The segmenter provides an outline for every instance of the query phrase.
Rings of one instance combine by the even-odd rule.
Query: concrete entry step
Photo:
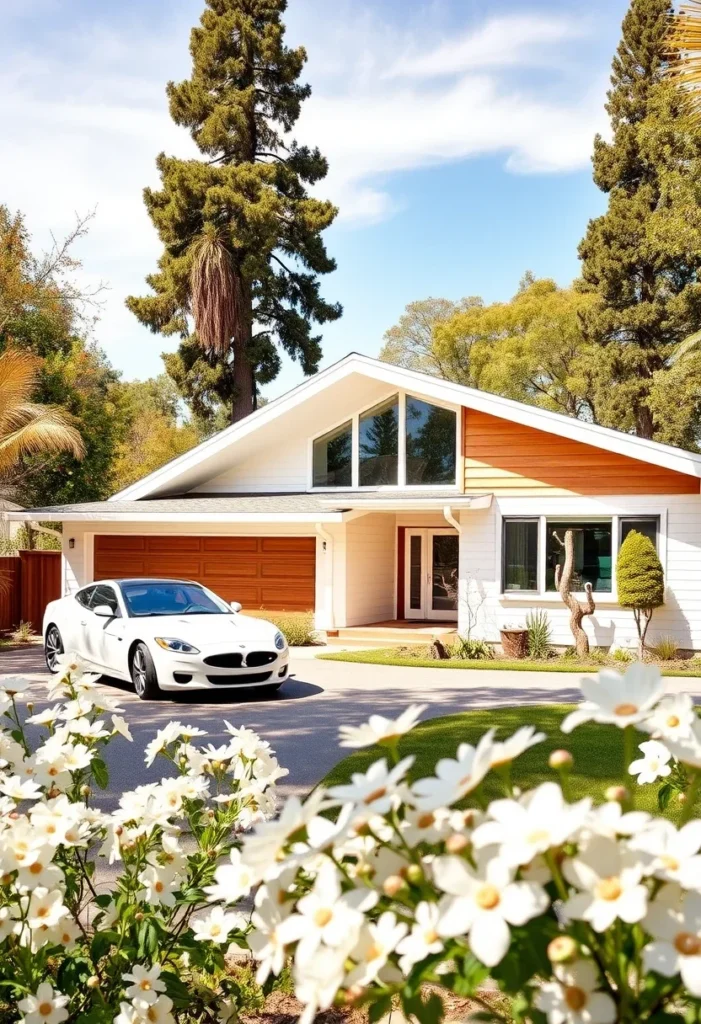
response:
[[[457,637],[457,629],[455,624],[434,622],[428,623],[407,620],[399,622],[375,623],[351,627],[342,627],[326,634],[326,642],[330,645],[338,645],[360,647],[389,647],[407,645],[428,645],[438,638],[444,643],[453,643]]]

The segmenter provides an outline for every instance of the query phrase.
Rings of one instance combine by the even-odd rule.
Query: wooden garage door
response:
[[[273,610],[313,610],[315,603],[315,556],[316,542],[314,537],[229,537],[96,535],[94,551],[94,579],[150,576],[198,580],[227,601],[239,601],[248,611],[263,608]]]

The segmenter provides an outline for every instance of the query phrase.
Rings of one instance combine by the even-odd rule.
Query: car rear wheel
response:
[[[46,632],[44,649],[45,655],[45,662],[50,673],[55,674],[59,671],[58,659],[64,652],[64,647],[60,632],[55,624],[51,624]]]
[[[150,653],[145,644],[139,643],[134,650],[131,665],[131,677],[137,696],[142,700],[158,700],[161,692],[158,683],[156,670]]]

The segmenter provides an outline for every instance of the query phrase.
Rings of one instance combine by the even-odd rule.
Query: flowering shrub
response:
[[[249,944],[258,962],[258,981],[278,973],[291,957],[296,994],[306,1004],[302,1024],[333,1003],[367,1007],[371,1022],[380,1019],[398,999],[405,1015],[432,1024],[443,1016],[440,988],[483,1004],[482,1019],[505,1019],[483,985],[489,977],[510,997],[511,1018],[553,1024],[607,1024],[614,1021],[695,1021],[701,1017],[701,821],[690,819],[701,778],[701,725],[687,697],[667,697],[657,668],[635,663],[623,677],[609,670],[581,682],[585,702],[562,722],[565,734],[587,720],[624,731],[626,756],[619,785],[599,807],[591,799],[567,800],[571,755],[562,749],[550,755],[550,766],[560,777],[521,794],[512,783],[511,762],[546,737],[527,726],[503,741],[490,729],[475,746],[463,742],[453,758],[439,759],[432,776],[408,782],[412,757],[399,758],[397,741],[414,726],[424,708],[415,705],[394,721],[375,715],[362,728],[341,728],[342,745],[353,748],[379,743],[387,754],[344,784],[316,791],[305,801],[289,800],[278,819],[260,823],[242,841],[241,860],[256,891]],[[635,809],[634,775],[640,785],[662,780],[661,808],[675,790],[682,794],[680,829],[670,821]],[[490,772],[502,782],[504,797],[489,801],[483,789]],[[636,757],[636,729],[650,734]],[[232,904],[242,890],[229,894]]]
[[[202,730],[171,721],[147,746],[146,764],[160,758],[168,761],[170,777],[122,794],[117,809],[108,814],[93,803],[94,790],[106,788],[109,779],[102,749],[116,736],[121,743],[132,739],[113,698],[101,696],[80,664],[64,656],[61,677],[50,688],[49,698],[58,702],[37,714],[19,707],[29,684],[18,678],[0,682],[0,712],[7,726],[0,728],[0,1009],[3,1019],[16,1020],[20,1014],[26,1024],[60,1024],[68,1019],[93,1024],[173,1024],[174,1018],[227,1023],[242,1000],[235,975],[224,961],[229,946],[246,947],[247,918],[224,906],[249,891],[254,874],[239,858],[240,832],[275,812],[275,782],[284,774],[268,746],[251,731],[227,725],[230,741],[219,747],[195,745]],[[30,748],[28,725],[42,737],[34,751]]]

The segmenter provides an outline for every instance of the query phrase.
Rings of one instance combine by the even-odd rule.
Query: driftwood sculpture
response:
[[[572,584],[574,573],[574,531],[568,528],[564,535],[564,539],[559,537],[556,531],[552,534],[564,549],[565,555],[564,565],[557,564],[555,568],[555,585],[570,613],[570,627],[574,637],[576,653],[580,657],[584,657],[589,654],[589,642],[586,633],[582,627],[582,621],[585,616],[595,613],[595,605],[592,595],[592,586],[589,582],[585,584],[586,602],[583,606],[572,593]]]

